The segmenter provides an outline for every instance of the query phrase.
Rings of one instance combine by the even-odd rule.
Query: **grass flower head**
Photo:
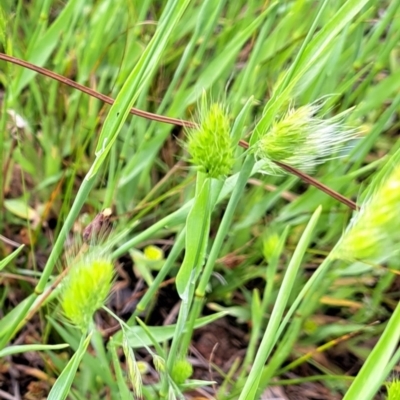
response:
[[[367,260],[377,262],[381,262],[392,255],[397,249],[400,242],[400,233],[399,229],[400,225],[400,165],[396,165],[378,184],[373,184],[368,196],[361,207],[360,211],[355,214],[349,226],[334,252],[335,258],[348,259]]]
[[[193,368],[189,361],[186,359],[181,359],[176,361],[173,367],[171,374],[171,376],[175,383],[179,384],[183,384],[186,380],[190,378],[193,373]]]
[[[114,274],[114,270],[112,262],[106,257],[94,249],[75,263],[71,265],[69,273],[65,281],[62,293],[61,304],[64,314],[72,323],[84,331],[88,328],[92,320],[95,311],[103,306],[110,291],[112,286]]]
[[[396,378],[391,381],[391,382],[386,384],[387,394],[387,400],[400,400],[400,380],[397,378]]]
[[[198,167],[200,171],[206,173],[209,177],[218,179],[227,175],[230,173],[234,161],[233,152],[233,147],[230,135],[230,124],[226,111],[222,105],[218,103],[214,103],[208,107],[204,100],[200,115],[200,123],[198,127],[188,131],[188,141],[187,148],[191,158],[191,162]]]
[[[296,108],[290,108],[286,114],[279,120],[273,123],[271,128],[258,142],[254,147],[255,157],[265,162],[262,172],[275,175],[283,173],[282,169],[273,162],[275,161],[282,162],[307,173],[312,172],[317,165],[333,158],[340,157],[337,153],[347,143],[356,137],[356,130],[344,125],[344,117],[348,114],[347,112],[325,119],[318,115],[324,103],[315,103]]]
[[[140,368],[138,363],[136,360],[134,353],[132,349],[129,345],[128,340],[124,336],[123,345],[123,349],[127,363],[129,380],[130,380],[135,396],[135,398],[142,398],[142,378]]]

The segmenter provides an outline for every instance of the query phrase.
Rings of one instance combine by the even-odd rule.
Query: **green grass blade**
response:
[[[122,399],[131,400],[135,400],[124,378],[122,369],[120,361],[117,354],[116,345],[113,338],[110,339],[109,348],[111,353],[112,361],[115,373],[117,383],[118,387],[119,393]]]
[[[19,247],[6,257],[2,260],[0,262],[0,271],[6,267],[21,251],[25,246],[26,245],[22,245]]]
[[[309,222],[299,242],[288,266],[284,279],[280,288],[276,302],[272,313],[251,370],[239,399],[253,400],[256,393],[261,372],[267,359],[278,339],[276,334],[285,310],[303,258],[308,246],[321,213],[320,206],[314,213]]]
[[[218,77],[220,73],[224,72],[229,64],[233,63],[234,60],[245,42],[262,23],[265,19],[276,7],[277,3],[275,2],[265,10],[247,27],[240,32],[219,55],[209,63],[201,75],[197,80],[190,93],[185,101],[185,104],[190,104],[196,101],[203,92],[204,90],[208,90]]]
[[[166,5],[155,34],[122,88],[108,114],[98,141],[96,149],[96,158],[92,166],[87,175],[87,179],[91,179],[103,163],[118,135],[134,103],[156,68],[170,36],[173,30],[188,4],[191,0],[170,1]]]
[[[368,400],[373,398],[386,378],[386,367],[390,361],[392,356],[398,345],[400,338],[400,302],[396,308],[379,340],[363,365],[349,389],[346,393],[343,399],[348,400],[359,399]]]
[[[48,400],[62,400],[66,399],[70,391],[71,386],[74,380],[76,372],[90,342],[91,334],[90,334],[85,338],[83,335],[78,349],[60,375],[53,386],[48,396]]]
[[[176,325],[172,325],[164,326],[147,326],[148,331],[152,334],[152,339],[151,341],[141,326],[137,326],[126,328],[126,336],[128,340],[129,344],[132,348],[140,348],[144,346],[151,346],[154,339],[159,343],[161,343],[171,339],[175,333]],[[214,321],[223,317],[226,315],[226,312],[219,312],[206,317],[202,317],[196,320],[195,328],[199,328],[207,325]],[[123,343],[120,340],[120,334],[115,336],[115,339],[118,344]]]
[[[177,291],[182,299],[188,291],[188,287],[192,285],[194,280],[198,275],[202,266],[209,235],[210,217],[211,206],[210,201],[210,195],[211,181],[207,177],[205,180],[201,180],[199,191],[195,198],[193,206],[188,216],[186,224],[186,236],[185,257],[176,278],[176,283]]]
[[[10,346],[0,351],[0,357],[3,357],[15,354],[33,351],[37,351],[56,350],[63,349],[69,347],[69,345],[67,344],[48,345],[46,344],[32,344],[28,345],[20,345]]]
[[[67,31],[72,28],[71,22],[74,18],[81,14],[84,3],[79,0],[72,0],[67,3],[65,7],[54,22],[40,38],[35,38],[32,42],[33,44],[29,50],[28,61],[39,66],[43,66],[46,62],[56,47],[60,40],[60,36],[63,31]],[[23,69],[20,73],[20,76],[15,79],[12,91],[13,98],[16,99],[22,90],[37,73],[27,69]],[[51,5],[49,1],[47,5]]]

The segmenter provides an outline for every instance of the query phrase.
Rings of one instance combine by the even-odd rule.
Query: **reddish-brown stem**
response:
[[[111,97],[107,96],[56,73],[17,58],[1,53],[0,54],[0,59],[23,67],[31,70],[79,90],[108,104],[112,105],[115,101]],[[356,203],[330,188],[303,172],[295,168],[280,162],[274,161],[279,166],[286,171],[298,177],[307,183],[313,186],[339,201],[346,205],[353,210],[358,210]],[[168,117],[148,112],[135,108],[131,108],[130,113],[141,117],[156,121],[180,126],[188,128],[193,128],[197,126],[194,122]],[[240,140],[239,145],[245,149],[249,149],[249,145],[245,140]]]
[[[26,61],[1,53],[0,54],[0,59],[23,67],[31,70],[79,90],[108,104],[112,105],[115,101],[111,97],[107,96],[63,76],[41,67],[39,67]],[[165,123],[191,128],[196,126],[196,124],[192,122],[168,117],[148,112],[134,108],[131,108],[130,113],[141,117]]]
[[[356,203],[342,195],[334,190],[308,175],[301,171],[293,167],[283,163],[277,161],[273,161],[280,167],[290,173],[298,177],[307,183],[313,186],[332,197],[346,205],[353,210],[358,210],[358,207]]]
[[[278,161],[274,161],[275,165],[276,164],[286,171],[293,175],[297,176],[305,182],[313,186],[339,201],[346,205],[353,210],[358,210],[358,207],[356,203],[337,192],[313,178],[307,174],[293,167]],[[240,140],[239,143],[240,146],[246,149],[249,148],[249,144],[245,140]]]

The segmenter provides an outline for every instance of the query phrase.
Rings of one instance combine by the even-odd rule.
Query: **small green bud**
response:
[[[89,253],[72,266],[64,283],[61,300],[61,304],[64,314],[71,322],[82,330],[86,330],[89,326],[92,320],[95,311],[102,307],[111,289],[114,273],[113,265],[110,260],[104,257],[95,258],[95,254]]]
[[[145,257],[150,261],[158,261],[163,260],[164,256],[163,251],[158,247],[151,245],[145,247],[144,252],[143,252]]]
[[[319,326],[316,321],[315,321],[311,319],[307,319],[304,323],[303,325],[303,329],[306,334],[310,335],[315,333],[319,327]]]
[[[209,177],[218,179],[229,174],[234,163],[232,141],[230,135],[230,126],[229,119],[224,108],[221,104],[215,103],[208,107],[204,105],[205,109],[201,110],[200,116],[201,120],[199,126],[188,131],[188,142],[187,147],[188,151],[191,156],[191,162],[198,167],[200,171],[206,173]]]
[[[276,247],[279,245],[280,239],[279,235],[275,232],[272,232],[265,236],[265,237],[263,241],[263,255],[267,262],[270,262],[275,252]]]
[[[150,369],[150,367],[148,363],[144,361],[137,361],[137,365],[139,373],[142,375],[144,375],[148,373]]]
[[[400,225],[400,165],[393,168],[389,174],[377,185],[373,184],[374,190],[370,190],[369,195],[361,206],[360,211],[356,212],[348,228],[332,254],[337,258],[353,260],[366,260],[370,261],[381,262],[392,255],[397,248],[400,241],[400,233],[398,229]]]
[[[136,250],[131,250],[130,253],[134,262],[134,271],[137,276],[141,276],[145,279],[147,283],[151,284],[152,279],[149,271],[153,270],[157,271],[161,269],[164,264],[164,255],[163,250],[155,246],[151,245],[146,247],[143,252]]]
[[[193,372],[193,368],[191,364],[185,359],[181,360],[178,360],[173,367],[171,374],[171,376],[175,383],[180,384],[185,383],[186,379],[190,378]]]
[[[284,163],[301,170],[307,173],[312,172],[315,167],[329,159],[341,156],[333,156],[338,150],[342,149],[345,143],[355,138],[356,134],[355,130],[344,125],[343,120],[346,112],[335,116],[331,118],[324,119],[317,115],[324,104],[315,104],[306,105],[296,109],[291,108],[279,121],[273,123],[271,128],[256,144],[253,148],[256,158],[263,160],[265,164],[262,172],[269,174],[279,174],[284,173],[282,169],[273,162],[276,161]]]

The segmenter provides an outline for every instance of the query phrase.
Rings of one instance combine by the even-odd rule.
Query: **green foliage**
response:
[[[48,398],[94,399],[103,398],[183,398],[186,391],[208,390],[219,399],[257,399],[269,385],[317,384],[340,399],[373,398],[389,378],[400,357],[398,349],[399,299],[395,278],[400,266],[397,255],[399,224],[399,77],[400,1],[374,0],[206,1],[58,1],[30,2],[5,0],[0,7],[0,50],[48,69],[115,99],[111,106],[29,69],[1,61],[0,80],[4,89],[0,113],[0,202],[2,206],[0,258],[1,289],[0,350],[8,365],[39,350],[46,381],[54,382]],[[208,368],[217,382],[191,379],[199,372],[190,349],[221,320],[241,331],[246,355],[234,350],[223,361],[207,353]],[[89,243],[74,261],[75,233],[106,206],[114,209],[113,232],[104,241],[104,252]],[[352,216],[344,205],[280,169],[274,161],[290,164],[358,203],[361,208]],[[130,114],[131,107],[173,118],[163,123]],[[349,355],[356,360],[351,367],[335,362]],[[112,301],[108,301],[115,272],[119,275]],[[324,364],[315,354],[324,351]],[[288,372],[297,378],[285,381]],[[206,105],[204,99],[220,99]],[[196,124],[186,121],[196,115]]]

